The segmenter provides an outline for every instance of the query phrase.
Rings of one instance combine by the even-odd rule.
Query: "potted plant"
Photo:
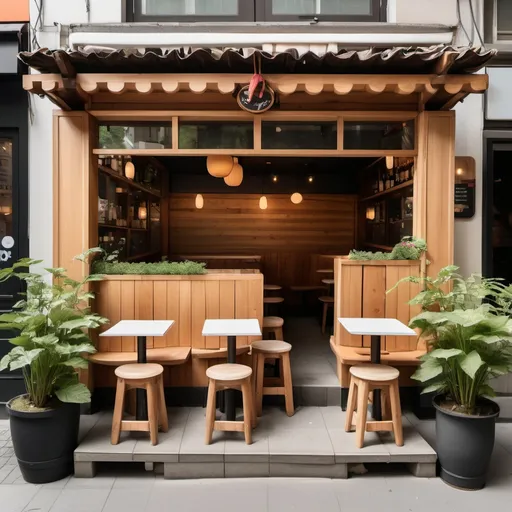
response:
[[[90,275],[79,281],[67,278],[65,269],[55,268],[46,269],[50,275],[27,272],[27,268],[42,262],[29,259],[22,259],[11,267],[0,270],[0,283],[14,277],[26,282],[26,293],[24,299],[15,304],[13,312],[0,315],[0,329],[16,331],[16,336],[9,340],[14,347],[0,362],[0,370],[22,370],[27,393],[14,398],[7,403],[6,407],[10,420],[10,426],[14,449],[24,479],[31,483],[45,483],[58,480],[73,472],[73,453],[76,448],[80,416],[80,404],[90,402],[90,393],[87,387],[79,381],[76,368],[87,368],[87,362],[81,355],[96,352],[85,330],[98,327],[108,320],[90,312],[86,304],[94,295],[84,289],[89,282],[100,280],[102,276]],[[93,250],[76,257],[83,263]],[[47,278],[51,275],[53,283]]]
[[[512,297],[512,288],[504,286],[498,279],[486,279],[474,274],[466,279],[457,274],[458,267],[450,266],[441,270],[436,278],[407,277],[407,281],[423,282],[426,286],[410,303],[422,305],[424,311],[412,319],[409,326],[420,330],[420,335],[426,338],[430,349],[422,359],[421,365],[412,377],[424,385],[424,393],[435,392],[433,403],[436,410],[436,446],[441,468],[441,478],[449,484],[464,489],[479,489],[485,486],[486,475],[494,444],[495,432],[495,421],[499,414],[499,406],[488,398],[495,395],[489,381],[512,370],[512,320],[509,315]]]

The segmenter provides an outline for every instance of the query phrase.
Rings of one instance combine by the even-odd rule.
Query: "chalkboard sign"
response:
[[[262,113],[270,109],[273,105],[275,100],[275,96],[274,92],[270,87],[266,86],[260,99],[261,84],[256,90],[251,100],[249,102],[249,87],[248,85],[239,90],[237,97],[237,102],[242,109],[255,114]]]
[[[474,159],[471,157],[455,157],[455,177],[454,206],[455,218],[470,218],[474,216],[475,212],[475,180],[476,168]]]

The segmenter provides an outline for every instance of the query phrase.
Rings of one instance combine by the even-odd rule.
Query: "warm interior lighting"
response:
[[[267,198],[265,196],[261,196],[259,202],[259,208],[263,210],[266,210],[268,206]]]
[[[138,217],[140,220],[144,220],[147,219],[147,207],[145,206],[139,206],[138,211]]]
[[[243,180],[243,170],[242,166],[238,162],[238,158],[234,157],[233,160],[233,166],[231,171],[229,175],[224,178],[224,181],[228,186],[235,187],[239,186]]]
[[[0,214],[6,215],[10,215],[12,212],[12,207],[7,205],[8,206],[0,206]]]
[[[366,209],[366,219],[370,220],[374,220],[375,218],[375,208],[371,207],[370,207]]]
[[[297,192],[292,194],[290,199],[293,204],[300,204],[303,200],[303,196],[299,193]]]
[[[206,164],[208,172],[211,175],[218,178],[224,178],[228,176],[231,172],[234,164],[232,156],[220,155],[214,155],[212,156],[208,156]]]
[[[459,175],[459,176],[464,174],[464,170],[463,168],[459,168],[456,170],[456,174]]]
[[[125,165],[124,171],[125,175],[126,178],[131,179],[133,180],[135,176],[135,168],[133,162],[130,160],[128,160]]]
[[[277,175],[273,175],[272,178],[272,180],[275,184],[278,180],[278,176]]]
[[[195,207],[198,209],[202,209],[204,206],[204,199],[202,195],[203,194],[197,194],[195,200]]]
[[[386,168],[389,170],[393,169],[394,165],[394,157],[392,156],[386,156]]]
[[[311,183],[314,181],[314,177],[311,175],[309,176],[308,177],[308,182]]]

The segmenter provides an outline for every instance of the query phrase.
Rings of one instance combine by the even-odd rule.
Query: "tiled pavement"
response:
[[[321,511],[366,512],[374,511],[397,512],[459,512],[480,512],[486,509],[509,508],[512,497],[512,424],[497,424],[497,440],[489,475],[488,486],[480,492],[465,492],[450,488],[438,479],[419,479],[400,471],[387,472],[386,467],[378,468],[378,472],[352,477],[347,480],[266,478],[260,479],[164,480],[163,476],[145,472],[139,468],[110,467],[94,479],[68,478],[62,481],[44,485],[33,485],[24,483],[12,458],[7,421],[0,421],[0,512],[7,512],[200,512],[253,512]],[[420,422],[409,416],[426,439],[431,440],[434,433],[434,422]]]

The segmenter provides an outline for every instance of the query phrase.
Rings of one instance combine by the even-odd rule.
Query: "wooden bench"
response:
[[[191,354],[193,359],[205,359],[209,360],[216,359],[227,359],[227,347],[217,349],[206,349],[192,348]],[[252,346],[246,345],[237,347],[236,352],[237,356],[246,354],[250,352]]]
[[[189,358],[191,351],[191,347],[167,347],[163,348],[159,348],[147,349],[147,363],[158,363],[165,366],[171,366],[184,364]],[[98,352],[87,356],[89,361],[95,364],[110,366],[118,366],[128,364],[137,363],[137,352]]]

